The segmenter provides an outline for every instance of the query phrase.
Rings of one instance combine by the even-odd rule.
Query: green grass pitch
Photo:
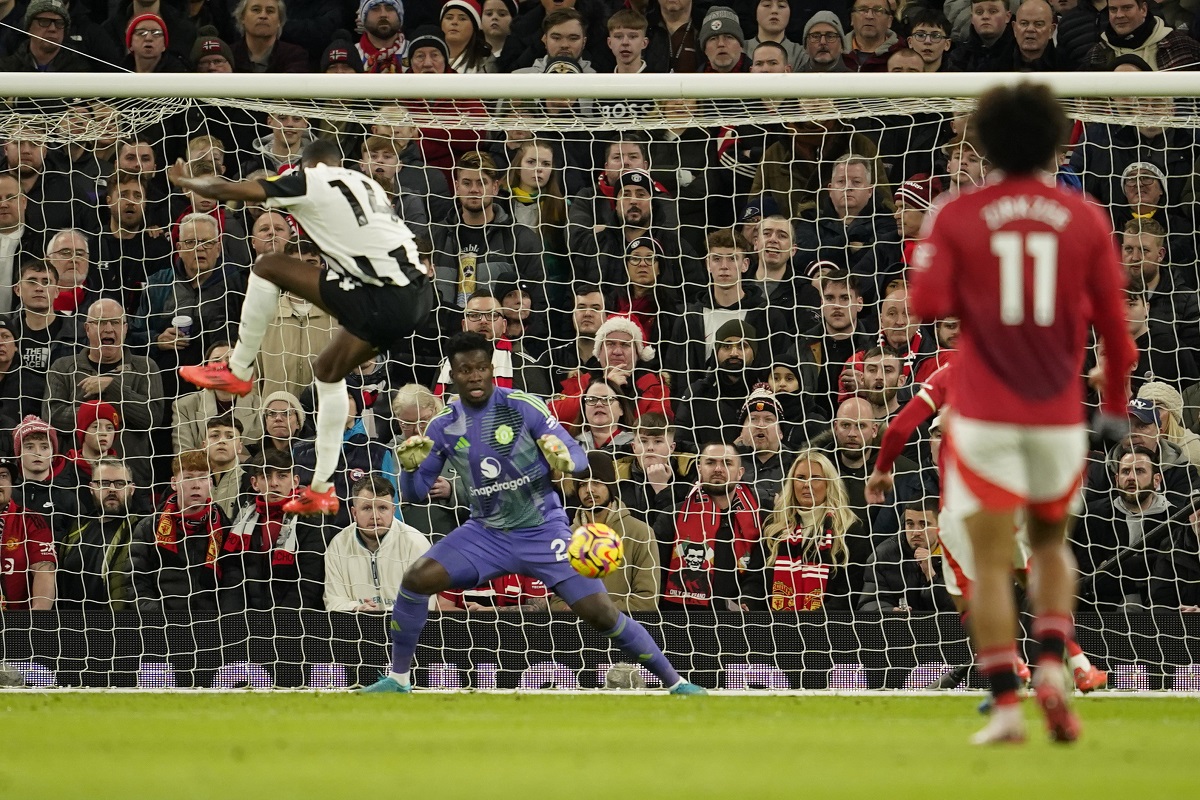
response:
[[[472,800],[586,798],[866,798],[1018,798],[1195,797],[1200,786],[1196,739],[1200,733],[1200,701],[1193,699],[1081,700],[1078,705],[1086,726],[1083,740],[1073,747],[1047,744],[1031,703],[1026,704],[1032,737],[1025,746],[983,750],[966,745],[966,739],[983,721],[973,710],[978,697],[839,697],[821,696],[672,698],[664,696],[427,694],[362,697],[345,693],[118,694],[6,692],[0,695],[4,758],[0,762],[0,798],[122,798],[223,798],[362,800],[373,798],[468,798]]]

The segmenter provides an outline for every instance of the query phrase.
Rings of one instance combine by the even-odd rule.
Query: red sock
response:
[[[1072,638],[1068,639],[1066,643],[1066,652],[1069,657],[1074,657],[1083,654],[1083,651],[1073,636]]]
[[[996,706],[1016,704],[1019,700],[1017,693],[1019,682],[1014,666],[1018,657],[1014,644],[979,650],[977,661],[982,672],[988,678],[994,700]]]
[[[1065,657],[1067,642],[1073,640],[1073,622],[1070,614],[1052,612],[1040,615],[1034,622],[1033,631],[1034,638],[1039,641],[1041,648],[1038,662],[1047,661],[1062,662]]]

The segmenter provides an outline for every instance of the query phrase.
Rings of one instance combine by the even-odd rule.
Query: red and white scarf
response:
[[[712,497],[697,486],[691,491],[677,514],[676,539],[668,569],[664,590],[664,599],[693,606],[709,606],[713,598],[712,591],[716,536],[724,515]],[[745,484],[737,484],[731,493],[728,513],[733,535],[731,544],[737,571],[741,573],[747,570],[751,548],[762,538],[758,504],[752,491]],[[694,551],[697,546],[703,547],[704,559],[700,570],[690,569],[686,559],[689,551]]]
[[[821,609],[832,565],[832,546],[834,538],[833,513],[827,513],[823,520],[823,532],[817,536],[816,558],[810,546],[806,551],[805,529],[802,522],[781,542],[772,567],[770,601],[771,611],[808,611]]]
[[[165,501],[155,529],[155,545],[175,554],[179,552],[179,545],[182,537],[200,534],[208,537],[208,544],[205,559],[205,566],[220,576],[217,567],[217,559],[222,547],[225,534],[217,506],[210,501],[200,512],[188,514],[181,513],[178,503],[177,495],[173,494]]]

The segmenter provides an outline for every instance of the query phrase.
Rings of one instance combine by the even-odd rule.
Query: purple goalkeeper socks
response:
[[[428,613],[429,596],[411,593],[401,588],[394,604],[392,618],[390,625],[390,635],[392,642],[391,671],[398,674],[409,672],[419,637],[427,621]]]
[[[621,612],[616,625],[612,630],[603,632],[605,636],[611,640],[626,653],[660,679],[664,687],[671,688],[681,681],[681,677],[644,627]]]

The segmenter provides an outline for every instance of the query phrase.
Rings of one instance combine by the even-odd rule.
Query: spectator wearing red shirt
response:
[[[5,569],[0,570],[0,610],[50,610],[55,599],[55,572],[57,564],[54,547],[54,538],[46,519],[19,506],[13,498],[14,462],[7,458],[0,458],[0,535]]]

